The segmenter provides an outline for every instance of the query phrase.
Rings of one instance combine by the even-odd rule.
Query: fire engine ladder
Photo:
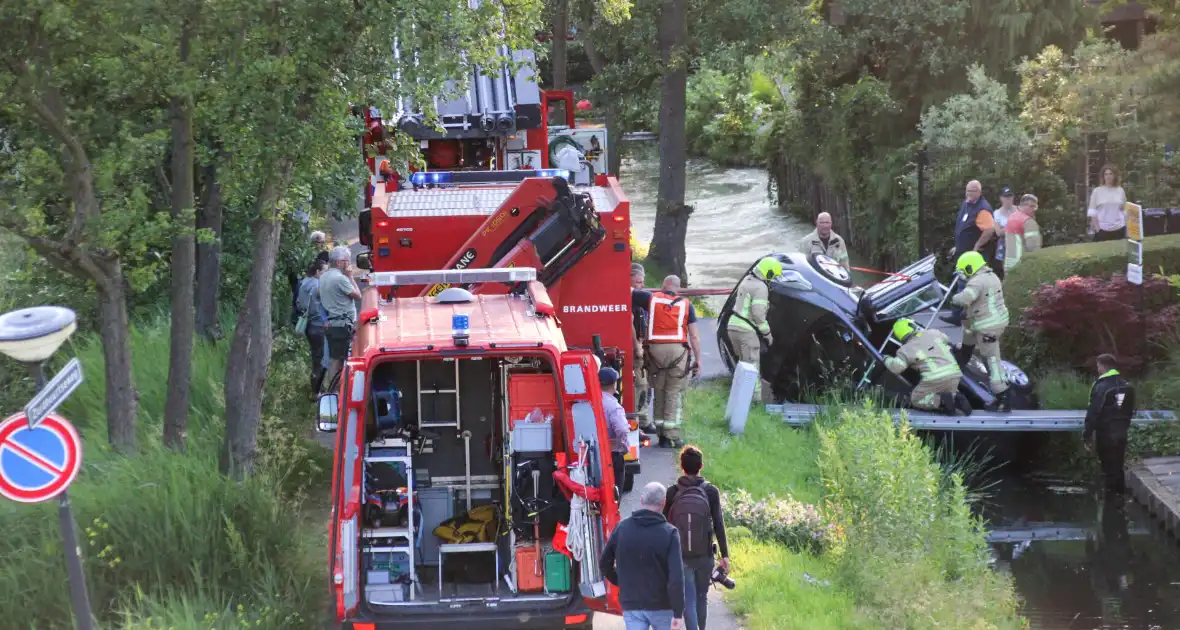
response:
[[[416,371],[418,399],[418,423],[420,428],[460,427],[459,362],[454,358],[448,357],[441,360],[452,364],[454,377],[452,383],[445,383],[442,388],[437,380],[427,384],[433,388],[423,388],[423,360],[416,361]],[[454,409],[453,418],[447,417],[440,419],[437,412],[439,397],[453,397],[454,403]],[[430,405],[431,413],[426,415],[424,402]]]
[[[416,570],[417,558],[416,551],[421,542],[421,532],[414,527],[415,497],[414,474],[412,458],[412,447],[403,439],[385,439],[373,442],[366,446],[364,461],[366,466],[371,463],[384,463],[402,466],[407,485],[407,521],[405,527],[383,527],[362,529],[361,537],[373,543],[362,550],[368,553],[406,554],[408,561],[408,575],[411,581],[409,596],[412,602],[422,591]],[[365,487],[362,496],[366,496],[369,489]]]

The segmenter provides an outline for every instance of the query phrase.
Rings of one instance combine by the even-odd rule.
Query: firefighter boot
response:
[[[960,416],[970,416],[973,410],[970,401],[961,392],[955,392],[954,396],[955,398],[955,405]]]
[[[956,351],[955,356],[959,365],[960,369],[965,368],[974,354],[975,347],[974,343],[970,345],[964,344]]]
[[[956,415],[956,407],[955,394],[950,392],[943,392],[938,394],[939,400],[939,411],[944,414],[953,416]]]
[[[1010,400],[1010,390],[1005,390],[997,395],[997,411],[1003,413],[1007,413],[1011,411]]]

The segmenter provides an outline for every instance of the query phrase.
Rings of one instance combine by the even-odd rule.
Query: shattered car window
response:
[[[935,305],[941,300],[943,291],[940,285],[934,283],[928,285],[921,290],[905,297],[877,311],[877,320],[882,321],[906,317],[924,309]]]

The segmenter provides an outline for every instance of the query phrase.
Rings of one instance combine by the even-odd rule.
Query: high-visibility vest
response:
[[[647,342],[652,343],[686,343],[688,338],[687,331],[688,319],[691,306],[690,302],[682,297],[658,291],[651,294],[650,310],[648,316],[648,329]]]

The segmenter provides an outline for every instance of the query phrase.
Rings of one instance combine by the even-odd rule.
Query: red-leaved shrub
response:
[[[1128,282],[1123,274],[1108,278],[1075,276],[1044,285],[1032,293],[1032,305],[1023,311],[1020,326],[1036,331],[1044,346],[1046,363],[1078,367],[1090,366],[1097,354],[1112,353],[1128,368],[1141,366],[1144,362],[1163,357],[1166,353],[1161,342],[1175,333],[1178,308],[1172,301],[1173,289],[1166,280],[1155,277],[1145,277],[1143,287],[1144,318],[1140,319],[1140,287]],[[1147,340],[1145,357],[1144,328]]]

